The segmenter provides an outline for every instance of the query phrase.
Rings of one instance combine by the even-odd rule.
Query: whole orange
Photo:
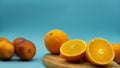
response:
[[[0,59],[4,60],[8,60],[11,59],[14,54],[15,50],[14,45],[12,43],[5,41],[1,41],[0,44]]]
[[[118,63],[119,65],[120,63],[120,43],[116,43],[112,44],[112,45],[114,49],[115,55],[114,61]]]
[[[15,39],[12,44],[13,44],[15,48],[15,53],[16,51],[16,47],[22,42],[26,40],[25,38],[19,37]]]
[[[48,50],[49,51],[53,54],[59,54],[60,52],[60,48],[63,43],[67,41],[68,41],[68,35],[63,31],[59,29],[52,29],[54,30],[50,30],[45,36],[44,41],[45,45]]]
[[[5,41],[9,42],[9,40],[8,39],[4,37],[0,37],[0,41]]]
[[[22,42],[16,47],[16,53],[18,57],[22,60],[30,60],[35,56],[36,52],[36,49],[35,45],[30,41],[26,40]]]

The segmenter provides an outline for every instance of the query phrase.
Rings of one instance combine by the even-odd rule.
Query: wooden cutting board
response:
[[[114,62],[109,63],[109,64],[104,66],[100,66],[92,65],[91,63],[87,62],[83,61],[85,62],[81,61],[77,63],[72,63],[68,62],[64,59],[59,57],[58,55],[46,54],[45,54],[43,58],[43,61],[47,68],[120,68],[120,65],[113,61]]]

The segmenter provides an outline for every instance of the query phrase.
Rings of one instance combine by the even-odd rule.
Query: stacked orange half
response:
[[[111,62],[114,58],[114,52],[113,48],[108,41],[102,38],[95,38],[93,39],[89,42],[89,43],[87,47],[86,54],[88,60],[92,63],[98,65],[105,65]]]

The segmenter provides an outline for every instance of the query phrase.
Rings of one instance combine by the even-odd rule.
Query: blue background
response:
[[[69,39],[73,39],[77,38],[85,40],[87,42],[91,39],[95,37],[102,37],[110,41],[111,43],[120,42],[120,0],[0,0],[0,37],[7,37],[12,42],[15,38],[19,37],[23,37],[29,40],[33,41],[37,48],[37,52],[33,60],[28,62],[19,61],[18,59],[19,58],[15,56],[10,60],[12,61],[0,61],[0,67],[7,68],[46,68],[43,63],[42,60],[42,58],[44,54],[48,53],[47,49],[45,48],[44,41],[44,37],[47,32],[52,29],[60,29],[64,31],[68,34],[69,38]]]

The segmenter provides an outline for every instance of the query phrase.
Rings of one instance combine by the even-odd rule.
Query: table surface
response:
[[[9,61],[0,61],[0,67],[7,68],[32,68],[46,68],[43,63],[42,60],[42,56],[43,58],[44,54],[48,53],[47,49],[45,48],[44,41],[44,37],[47,32],[52,29],[61,29],[67,33],[69,37],[69,39],[75,39],[77,38],[85,40],[87,42],[89,42],[89,40],[95,37],[102,37],[106,39],[112,43],[120,42],[120,7],[120,0],[18,0],[20,1],[12,0],[0,0],[0,37],[7,37],[12,42],[15,38],[19,37],[23,37],[29,40],[30,40],[35,44],[37,48],[37,52],[33,60],[29,61],[20,61],[18,57],[16,56],[15,56]]]

